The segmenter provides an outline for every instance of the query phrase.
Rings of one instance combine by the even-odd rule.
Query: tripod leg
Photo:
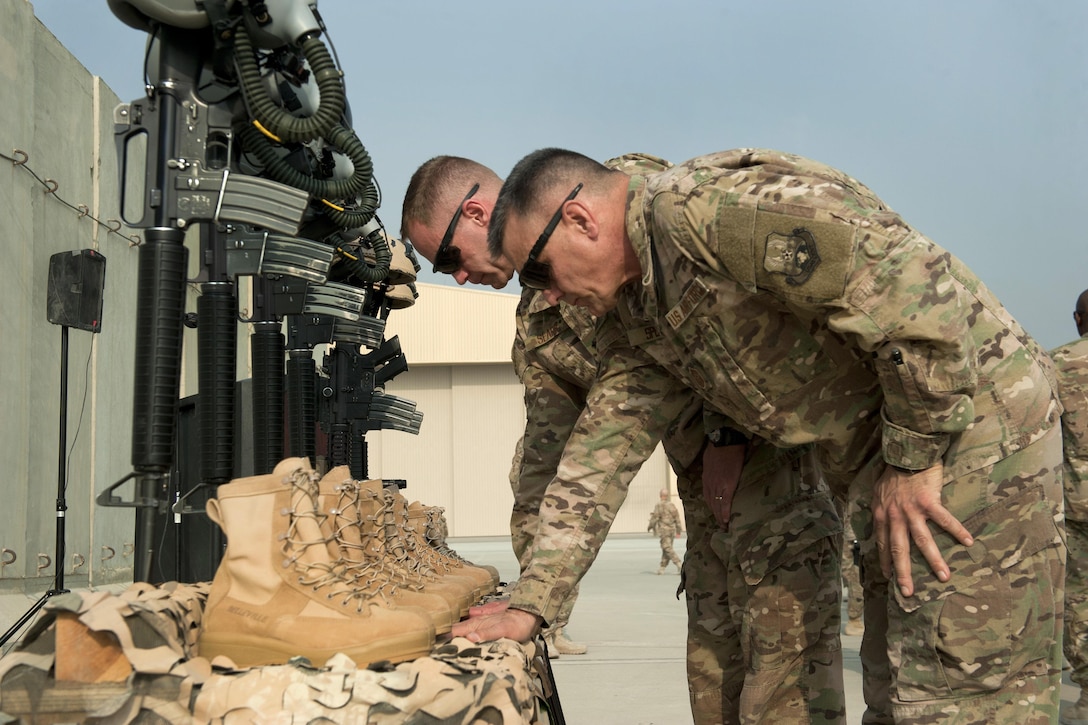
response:
[[[48,599],[57,594],[64,593],[54,590],[50,590],[43,595],[30,609],[21,616],[19,620],[0,637],[0,646],[4,645],[13,636],[23,628],[46,603]],[[63,564],[58,564],[59,568]]]

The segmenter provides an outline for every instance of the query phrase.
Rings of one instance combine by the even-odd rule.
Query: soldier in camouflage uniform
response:
[[[782,447],[813,442],[836,493],[852,493],[861,507],[866,607],[862,653],[867,722],[1054,722],[1059,712],[1064,566],[1060,415],[1051,361],[976,277],[957,259],[912,228],[861,183],[823,164],[776,151],[744,149],[705,155],[654,175],[618,175],[583,155],[544,148],[516,164],[496,202],[488,238],[492,255],[513,260],[523,285],[541,289],[550,302],[571,301],[602,317],[598,331],[599,377],[638,363],[622,344],[612,349],[606,341],[640,338],[641,349],[739,425]]]
[[[702,402],[691,391],[668,380],[647,357],[646,366],[604,383],[596,378],[595,320],[581,309],[566,305],[551,306],[538,292],[525,289],[519,306],[513,360],[526,391],[527,424],[511,477],[516,500],[510,528],[523,573],[509,600],[512,608],[551,623],[566,621],[578,582],[592,562],[636,472],[664,434],[664,449],[676,474],[688,528],[688,543],[681,579],[688,610],[688,679],[695,723],[741,722],[764,716],[794,722],[838,722],[844,717],[839,626],[838,560],[841,525],[807,448],[782,450],[745,436],[720,436],[708,446]],[[493,172],[465,159],[441,156],[423,165],[410,182],[402,216],[402,232],[429,261],[441,261],[439,234],[451,207],[469,190],[454,214],[471,221],[457,236],[457,261],[446,269],[460,282],[488,283],[500,288],[513,270],[504,260],[490,260],[478,231],[486,227],[499,184],[489,188]],[[702,483],[704,463],[711,466],[712,476],[742,476],[735,498],[716,496],[705,502]],[[783,507],[795,513],[768,549],[756,532]],[[613,160],[609,165],[648,164],[659,170],[668,164],[650,156]],[[626,399],[622,408],[595,415],[598,399],[613,400],[618,392]],[[640,433],[615,435],[619,411]],[[457,189],[445,202],[440,198],[443,186]],[[724,430],[724,420],[714,420],[713,431]],[[757,617],[757,612],[780,611],[778,616]],[[728,533],[719,521],[727,521],[734,506]],[[526,640],[531,630],[514,637]]]
[[[1088,289],[1077,298],[1074,319],[1080,338],[1051,351],[1058,375],[1059,396],[1065,410],[1062,416],[1064,448],[1064,479],[1068,556],[1067,569],[1064,653],[1072,668],[1071,679],[1082,689],[1076,705],[1061,714],[1061,725],[1088,725],[1088,608]]]
[[[673,539],[677,537],[682,530],[682,525],[679,513],[670,500],[670,495],[668,490],[663,489],[660,493],[660,500],[651,513],[647,530],[658,536],[662,552],[660,564],[656,573],[660,575],[664,573],[667,566],[671,561],[677,568],[679,574],[681,570],[681,563],[673,548]]]

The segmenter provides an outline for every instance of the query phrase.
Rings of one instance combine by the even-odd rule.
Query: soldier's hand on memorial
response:
[[[743,467],[747,449],[746,445],[717,446],[707,445],[703,455],[703,497],[721,527],[727,527],[731,510],[731,504],[738,485]]]
[[[482,604],[475,605],[469,608],[469,617],[474,617],[483,616],[500,613],[506,610],[509,606],[509,596],[502,598],[489,601]]]
[[[931,520],[966,546],[972,545],[972,537],[959,521],[942,505],[943,467],[939,464],[923,471],[908,472],[886,467],[874,488],[872,504],[873,521],[881,568],[885,576],[890,578],[894,570],[895,581],[904,597],[912,596],[914,592],[910,560],[912,540],[922,553],[938,580],[945,582],[950,578],[949,569],[935,542],[927,522]]]
[[[474,642],[491,641],[503,638],[507,638],[522,642],[528,642],[539,632],[543,622],[542,618],[527,611],[511,608],[498,613],[470,618],[453,624],[451,635],[455,637],[464,637]]]

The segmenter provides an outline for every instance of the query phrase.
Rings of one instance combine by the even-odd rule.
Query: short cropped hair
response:
[[[496,185],[502,181],[493,170],[475,161],[458,156],[442,155],[431,158],[419,167],[411,178],[403,201],[401,219],[401,238],[408,238],[407,229],[411,222],[427,226],[431,224],[432,218],[445,196],[462,196],[476,183],[482,183],[489,179],[495,179]]]
[[[595,160],[577,152],[558,148],[546,148],[532,152],[517,163],[511,171],[502,187],[492,213],[488,235],[488,250],[493,259],[502,256],[506,224],[511,216],[527,214],[535,210],[535,205],[542,199],[546,199],[553,195],[555,187],[572,185],[581,182],[591,189],[612,172]],[[564,194],[570,190],[563,188]]]

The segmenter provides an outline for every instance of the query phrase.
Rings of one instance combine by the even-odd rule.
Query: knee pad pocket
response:
[[[1052,579],[1053,559],[1060,556],[1060,536],[1041,487],[1035,486],[992,505],[962,522],[975,539],[972,547],[963,547],[943,533],[935,537],[952,574],[948,582],[939,582],[919,556],[912,571],[916,594],[905,599],[893,585],[894,606],[901,611],[890,619],[888,640],[893,649],[898,698],[905,702],[955,697],[1000,690],[1012,677],[1034,669],[1046,674],[1046,657],[1055,639],[1056,594],[1060,589]]]

